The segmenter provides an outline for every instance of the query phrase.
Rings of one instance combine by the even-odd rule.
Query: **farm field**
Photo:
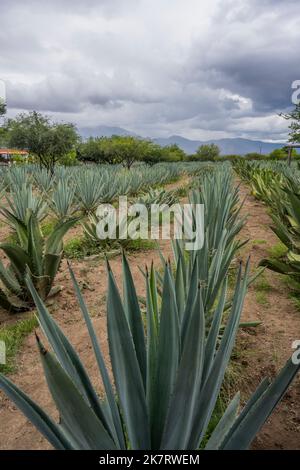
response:
[[[21,285],[25,273],[19,265],[21,255],[7,246],[22,246],[32,264],[28,276],[54,319],[78,352],[99,396],[104,397],[104,389],[88,332],[76,297],[68,266],[69,261],[83,295],[112,381],[117,365],[111,366],[107,326],[107,305],[113,284],[108,288],[106,255],[120,291],[124,281],[124,258],[122,263],[122,250],[126,252],[147,336],[149,312],[147,283],[145,279],[145,264],[153,273],[159,288],[158,307],[164,309],[164,290],[169,275],[174,288],[177,315],[189,318],[186,312],[195,308],[188,296],[190,291],[197,298],[197,286],[193,292],[192,266],[197,266],[203,306],[204,330],[210,331],[218,308],[225,312],[222,320],[228,326],[232,318],[241,316],[236,340],[221,390],[216,389],[216,403],[207,405],[212,410],[197,442],[204,446],[210,442],[217,424],[237,392],[241,391],[241,406],[245,405],[264,377],[274,379],[293,353],[292,343],[300,336],[300,261],[298,247],[300,232],[300,196],[298,192],[298,169],[290,170],[277,163],[238,162],[233,166],[228,163],[166,163],[152,166],[137,165],[126,171],[118,166],[57,167],[53,176],[30,165],[1,170],[2,205],[0,230],[2,267],[1,274],[2,289],[0,315],[0,339],[9,341],[8,363],[0,367],[0,371],[58,421],[59,416],[47,386],[36,343],[35,332],[45,341],[35,318],[36,310],[28,284]],[[159,240],[160,252],[152,240],[115,240],[108,242],[99,241],[95,234],[95,213],[99,204],[113,203],[116,207],[119,195],[128,195],[130,201],[141,201],[144,205],[193,201],[205,204],[205,246],[191,255],[169,240]],[[247,438],[252,449],[300,449],[300,379],[298,375],[273,413],[254,440]],[[47,449],[52,447],[1,390],[0,395],[0,449]],[[228,330],[218,323],[215,347],[206,373],[209,377]],[[21,270],[13,279],[5,276],[8,259]],[[45,272],[46,263],[40,262],[45,254],[56,256],[52,268]],[[236,448],[237,442],[226,433],[223,445]],[[257,421],[265,414],[266,420],[271,410],[264,404]],[[270,227],[274,221],[281,230],[274,233]],[[247,260],[250,254],[250,271],[247,279]],[[278,387],[279,397],[287,386]],[[236,280],[241,262],[241,279]],[[188,448],[194,440],[191,432]],[[43,241],[48,237],[53,245]],[[243,296],[248,287],[243,307]]]

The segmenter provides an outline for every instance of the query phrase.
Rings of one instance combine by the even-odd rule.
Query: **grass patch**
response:
[[[253,241],[252,239],[252,244],[255,245],[260,245],[268,243],[265,241],[267,240],[261,239],[254,239]]]
[[[48,237],[50,234],[54,229],[57,224],[58,223],[56,219],[51,219],[41,224],[41,230],[44,237]]]
[[[0,372],[6,374],[14,372],[16,368],[16,356],[26,336],[34,330],[38,326],[38,322],[35,316],[33,315],[26,319],[17,321],[15,324],[4,327],[0,329],[0,341],[4,341],[6,349],[6,364],[0,365]]]
[[[268,305],[269,303],[267,297],[267,293],[269,293],[272,289],[272,288],[265,276],[263,272],[254,282],[254,286],[256,298],[256,300],[259,304],[264,305]]]
[[[134,251],[145,251],[154,249],[157,247],[157,243],[153,240],[145,239],[139,239],[135,240],[130,240],[128,244],[125,248],[127,252]]]
[[[74,259],[78,259],[95,254],[99,253],[99,247],[91,243],[89,243],[85,236],[78,236],[80,237],[75,237],[67,241],[64,245],[64,254],[67,258]]]
[[[66,242],[64,246],[64,254],[66,258],[73,259],[81,259],[85,257],[103,253],[109,253],[110,251],[114,251],[121,250],[122,246],[127,252],[144,251],[151,250],[156,248],[156,242],[152,240],[144,239],[130,240],[132,239],[124,240],[122,244],[116,240],[106,241],[98,244],[89,240],[84,236],[73,238]]]
[[[282,242],[279,242],[273,246],[268,250],[270,258],[277,259],[282,257],[287,253],[288,249]]]
[[[257,293],[255,294],[257,303],[259,303],[261,305],[265,306],[269,305],[269,302],[265,293],[260,291],[259,292],[255,292]]]

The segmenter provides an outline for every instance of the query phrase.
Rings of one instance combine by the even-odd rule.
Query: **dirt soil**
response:
[[[300,339],[300,311],[295,305],[290,295],[290,289],[283,277],[273,271],[265,270],[264,276],[269,286],[264,293],[263,303],[258,297],[257,288],[254,283],[249,289],[243,310],[242,321],[262,321],[261,325],[255,328],[244,330],[239,333],[238,346],[239,355],[238,360],[241,369],[241,378],[238,382],[244,399],[251,393],[265,376],[273,377],[293,353],[292,342]],[[299,374],[282,401],[264,426],[252,445],[253,449],[300,449],[300,379]],[[278,239],[269,227],[271,222],[266,206],[254,198],[246,185],[241,185],[240,192],[241,199],[246,198],[242,214],[248,214],[248,220],[241,233],[241,238],[250,240],[240,254],[243,259],[250,255],[252,270],[256,268],[261,259],[269,256],[269,249],[278,243]]]
[[[241,371],[241,379],[237,383],[242,392],[242,398],[246,400],[264,375],[273,376],[291,354],[291,344],[296,339],[300,339],[300,313],[295,307],[289,296],[287,287],[279,276],[268,271],[265,275],[272,288],[267,294],[267,305],[261,305],[257,300],[255,288],[251,287],[248,292],[242,320],[259,320],[263,322],[261,326],[239,331],[238,346],[239,356],[236,360]],[[76,301],[65,261],[63,262],[55,284],[64,286],[63,292],[51,302],[49,309],[77,350],[90,374],[97,390],[101,393],[102,387],[89,339]],[[300,449],[300,378],[291,388],[277,410],[263,428],[253,445],[254,449]],[[106,269],[103,260],[92,259],[72,262],[73,269],[84,290],[84,295],[107,362],[109,361],[106,333],[105,305],[107,284]],[[47,389],[35,342],[34,334],[30,334],[25,340],[17,359],[17,372],[11,375],[10,379],[14,382],[57,419],[57,413]],[[0,392],[0,449],[46,449],[51,448],[47,442],[5,395]],[[277,243],[277,239],[268,227],[270,220],[265,207],[250,196],[248,188],[241,186],[241,196],[248,195],[242,212],[249,214],[248,222],[242,233],[242,238],[251,240],[241,253],[243,259],[250,253],[253,269],[262,257],[266,256],[268,248]],[[139,295],[144,295],[144,279],[139,269],[153,260],[156,266],[160,266],[161,262],[158,253],[154,250],[144,252],[139,252],[129,255],[129,260]],[[111,267],[121,288],[121,274],[120,256],[111,260]],[[166,241],[161,243],[162,250],[166,256],[171,255],[170,243]],[[0,310],[0,320],[5,323],[12,320]],[[253,240],[265,240],[264,244],[256,244]],[[14,318],[24,318],[23,314]],[[179,186],[183,183],[181,179]]]

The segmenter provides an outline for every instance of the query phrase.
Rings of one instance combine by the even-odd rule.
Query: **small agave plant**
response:
[[[123,298],[121,298],[112,272],[108,264],[107,328],[113,383],[110,378],[92,322],[74,274],[70,271],[80,308],[88,330],[105,391],[104,399],[99,398],[81,361],[73,347],[47,310],[29,277],[26,282],[36,304],[40,325],[54,353],[47,351],[38,337],[40,355],[49,389],[60,415],[58,424],[41,408],[7,378],[0,374],[0,387],[56,449],[92,449],[96,450],[153,449],[194,450],[204,446],[208,449],[247,449],[258,431],[283,395],[299,368],[290,359],[272,383],[265,378],[243,409],[239,413],[239,393],[230,402],[223,416],[209,437],[207,432],[234,344],[246,290],[249,267],[239,269],[231,308],[224,327],[224,307],[226,299],[226,278],[223,283],[214,311],[213,320],[207,324],[206,313],[203,303],[201,286],[190,284],[190,290],[185,308],[179,312],[176,299],[174,276],[170,264],[165,265],[161,303],[159,302],[154,267],[146,276],[146,315],[141,312],[134,283],[127,260],[124,255],[123,260]]]
[[[13,223],[18,239],[18,243],[4,243],[0,244],[0,248],[5,254],[10,262],[6,267],[0,260],[0,279],[1,283],[0,292],[0,305],[7,310],[13,312],[24,311],[33,307],[34,303],[29,289],[26,282],[26,273],[30,278],[40,297],[44,300],[52,293],[53,282],[60,265],[63,252],[63,247],[62,240],[67,231],[76,223],[77,219],[72,219],[58,223],[46,239],[43,237],[37,215],[32,210],[27,209],[25,221],[20,220],[11,213],[9,215],[10,223]],[[7,212],[2,209],[4,216]]]

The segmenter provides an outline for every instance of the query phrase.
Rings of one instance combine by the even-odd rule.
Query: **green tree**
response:
[[[5,127],[7,132],[9,146],[19,149],[27,149],[31,155],[35,157],[40,165],[52,173],[54,172],[55,164],[62,160],[69,152],[73,150],[78,142],[79,138],[74,125],[70,123],[56,123],[51,121],[49,117],[45,116],[40,113],[35,111],[28,113],[21,113],[14,119],[9,119],[6,123]]]
[[[145,141],[145,150],[143,154],[142,158],[144,162],[151,166],[162,161],[164,158],[164,150],[160,145],[155,143],[151,141]]]
[[[6,112],[6,106],[5,102],[1,99],[0,100],[0,117],[4,115]]]
[[[143,161],[145,155],[147,151],[148,145],[147,141],[131,136],[112,136],[111,141],[111,148],[110,146],[111,156],[114,158],[116,162],[120,163],[129,170],[135,161]]]
[[[273,160],[275,160],[286,159],[288,156],[288,148],[286,147],[284,147],[279,149],[275,149],[269,154],[269,158]],[[295,157],[294,158],[298,156],[296,149],[292,149],[291,152],[291,157]]]
[[[162,156],[164,161],[171,162],[175,162],[185,160],[186,156],[185,152],[176,144],[174,144],[167,146],[163,147],[163,149]]]
[[[5,129],[5,127],[0,125],[0,147],[2,147],[6,146],[7,137],[7,133]],[[6,105],[4,101],[0,99],[0,123],[1,121],[1,117],[3,117],[5,115],[6,111]]]
[[[212,143],[210,144],[204,144],[197,148],[196,155],[195,155],[197,160],[212,161],[216,160],[216,158],[218,158],[220,154],[220,150],[218,146],[216,144]]]
[[[296,104],[294,110],[293,110],[289,113],[281,113],[280,116],[289,121],[291,121],[289,127],[290,130],[289,135],[289,142],[293,142],[296,143],[300,142],[300,103]]]
[[[106,154],[105,149],[107,146],[107,138],[101,137],[103,138],[96,138],[90,137],[87,141],[80,143],[77,148],[77,158],[80,160],[98,163],[102,163],[106,162]]]

